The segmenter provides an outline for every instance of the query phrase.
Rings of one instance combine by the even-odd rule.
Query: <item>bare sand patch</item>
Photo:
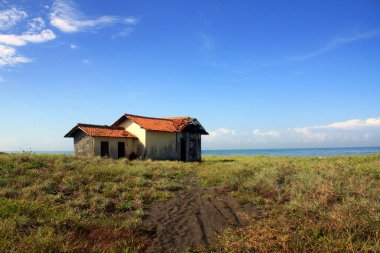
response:
[[[256,216],[256,209],[251,205],[240,205],[237,200],[223,192],[215,188],[204,189],[195,185],[192,189],[179,191],[176,197],[167,201],[160,203],[153,203],[146,207],[144,211],[145,215],[144,220],[144,225],[152,231],[153,239],[151,245],[147,248],[146,252],[181,252],[187,249],[198,249],[206,247],[213,243],[217,236],[224,228],[231,227],[235,227],[248,225],[251,217]]]

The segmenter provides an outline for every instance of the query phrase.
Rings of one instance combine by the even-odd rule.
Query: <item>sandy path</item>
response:
[[[255,209],[251,206],[242,206],[233,198],[214,189],[203,189],[199,187],[195,187],[190,190],[179,191],[176,197],[165,202],[156,204],[149,205],[144,211],[145,215],[144,221],[145,225],[151,228],[155,233],[154,239],[152,243],[145,252],[181,252],[187,249],[195,249],[206,246],[214,241],[218,232],[229,226],[240,226],[247,225],[251,217],[255,215]]]

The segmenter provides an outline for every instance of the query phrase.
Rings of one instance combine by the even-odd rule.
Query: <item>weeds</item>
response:
[[[224,252],[307,252],[311,251],[320,252],[354,252],[358,251],[371,252],[380,252],[380,155],[374,156],[340,157],[334,157],[322,159],[314,158],[238,157],[233,158],[236,162],[229,167],[211,165],[217,157],[211,157],[206,161],[200,174],[204,183],[209,186],[219,186],[224,187],[243,202],[253,203],[259,208],[260,214],[252,225],[244,228],[230,228],[224,231],[211,251]],[[232,188],[225,187],[231,184],[235,186]]]
[[[124,159],[118,161],[98,158],[76,158],[71,156],[57,155],[37,155],[29,153],[24,154],[0,155],[0,252],[31,252],[124,251],[138,251],[144,249],[148,241],[147,236],[140,231],[143,214],[143,205],[149,202],[165,200],[173,196],[173,192],[182,188],[183,178],[191,176],[193,165],[173,162],[150,162],[136,161],[130,162]]]
[[[227,228],[207,251],[214,252],[303,252],[307,251],[344,252],[351,251],[380,252],[380,155],[369,156],[318,158],[295,158],[258,156],[252,157],[233,156],[229,157],[208,156],[203,163],[196,163],[114,160],[98,158],[80,158],[62,155],[39,155],[25,153],[21,154],[0,155],[0,252],[134,252],[143,251],[151,240],[142,223],[144,205],[156,201],[163,201],[175,196],[177,191],[188,188],[195,184],[200,184],[204,187],[217,187],[244,202],[253,205],[259,212],[249,227]]]

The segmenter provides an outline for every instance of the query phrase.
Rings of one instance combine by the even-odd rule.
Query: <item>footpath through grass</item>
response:
[[[238,157],[228,157],[228,159],[217,157],[208,157],[205,168],[199,171],[203,184],[223,187],[243,202],[253,203],[261,210],[251,226],[238,229],[227,229],[212,250],[224,252],[360,252],[380,252],[380,155],[368,156],[317,158]]]
[[[151,240],[149,232],[144,229],[142,222],[144,205],[156,201],[162,201],[175,196],[177,190],[188,188],[194,180],[205,187],[219,187],[244,203],[253,203],[260,213],[248,227],[227,229],[222,233],[217,242],[205,251],[223,252],[322,251],[380,251],[380,155],[350,157],[312,158],[207,156],[204,163],[163,162],[115,160],[96,158],[78,158],[62,155],[45,155],[19,154],[15,155],[0,155],[0,252],[136,252],[143,251]]]

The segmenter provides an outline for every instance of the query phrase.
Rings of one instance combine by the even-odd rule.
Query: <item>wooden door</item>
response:
[[[182,138],[180,139],[181,153],[181,161],[186,161],[186,138]]]

